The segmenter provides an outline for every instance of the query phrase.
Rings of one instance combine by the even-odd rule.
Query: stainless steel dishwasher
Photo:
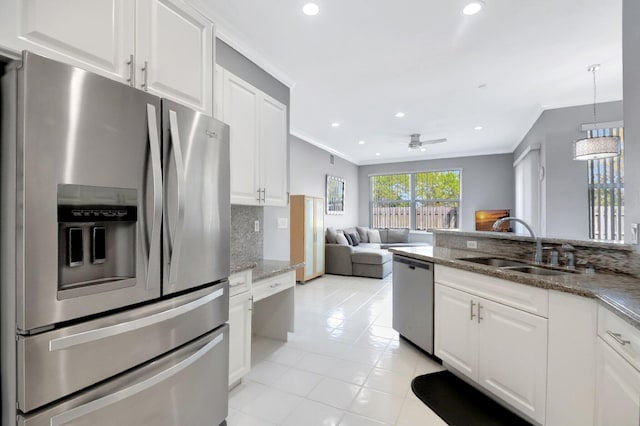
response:
[[[394,329],[403,337],[430,354],[433,354],[434,294],[433,263],[416,260],[397,255],[393,256],[393,313],[392,324]]]

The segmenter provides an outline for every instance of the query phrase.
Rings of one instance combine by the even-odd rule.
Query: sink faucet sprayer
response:
[[[524,220],[514,217],[506,217],[498,220],[493,224],[493,231],[498,230],[501,224],[507,221],[512,221],[520,223],[528,230],[531,236],[535,239],[536,243],[536,251],[535,253],[534,262],[538,264],[542,263],[542,247],[541,238],[537,237],[534,231],[529,224],[527,224]]]

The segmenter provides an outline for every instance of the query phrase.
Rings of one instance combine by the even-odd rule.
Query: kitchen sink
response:
[[[523,262],[516,261],[499,258],[487,257],[479,257],[477,258],[459,258],[458,260],[479,264],[495,267],[495,268],[505,270],[520,272],[528,274],[543,276],[554,276],[567,274],[567,272],[541,267],[533,266]]]
[[[503,268],[512,271],[522,272],[524,273],[543,276],[547,276],[564,275],[568,273],[566,272],[538,267],[530,266],[522,266],[520,267],[513,267]]]
[[[499,268],[506,267],[525,267],[529,266],[528,264],[521,262],[504,259],[498,258],[461,258],[457,260],[460,260],[480,264],[491,266]]]

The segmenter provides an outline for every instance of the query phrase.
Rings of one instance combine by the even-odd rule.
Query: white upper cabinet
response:
[[[214,31],[213,24],[189,5],[178,0],[3,0],[0,4],[0,47],[16,52],[24,49],[70,64],[179,102],[210,115],[213,111],[213,81]]]
[[[213,87],[213,57],[214,41],[213,24],[196,10],[185,3],[174,0],[138,0],[136,14],[136,49],[137,87],[174,100],[210,115],[213,113],[213,97],[211,96]]]
[[[263,190],[263,203],[272,206],[287,206],[287,178],[288,174],[287,161],[287,107],[264,93],[260,103],[260,141],[261,147],[260,154],[260,179]]]
[[[223,119],[230,127],[231,195],[231,204],[260,205],[261,196],[258,171],[259,152],[258,135],[258,111],[257,107],[259,95],[259,91],[255,88],[232,74],[225,71],[224,76],[223,103]]]
[[[223,111],[217,116],[230,126],[231,180],[231,204],[248,205],[286,206],[288,202],[288,184],[287,150],[288,142],[287,107],[227,70],[220,68],[218,72],[221,76],[223,91],[221,103]]]
[[[127,83],[131,71],[129,61],[134,52],[134,28],[135,2],[124,0],[97,0],[93,1],[77,0],[52,1],[47,0],[12,0],[2,2],[0,13],[0,27],[4,27],[0,35],[0,42],[4,47],[17,51],[26,49],[53,59],[72,64],[122,82]]]

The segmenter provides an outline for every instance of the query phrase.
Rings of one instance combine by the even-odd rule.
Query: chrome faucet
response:
[[[501,224],[507,221],[512,221],[520,223],[527,229],[531,236],[535,239],[536,243],[536,250],[534,260],[534,262],[538,264],[542,263],[542,243],[540,238],[536,236],[535,232],[528,223],[521,219],[514,217],[507,217],[497,220],[493,225],[493,231],[497,231]]]

